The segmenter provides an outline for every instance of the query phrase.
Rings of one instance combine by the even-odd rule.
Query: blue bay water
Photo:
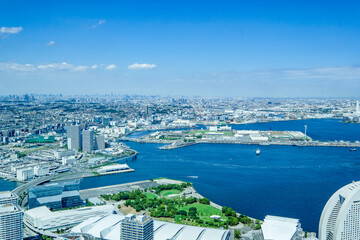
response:
[[[348,148],[322,147],[266,146],[261,146],[261,155],[256,157],[255,150],[259,147],[254,145],[200,144],[173,150],[158,150],[159,144],[143,144],[128,142],[127,145],[141,153],[137,159],[127,163],[137,171],[132,173],[120,174],[82,179],[81,189],[83,189],[161,177],[173,178],[192,182],[198,191],[216,203],[234,208],[238,212],[257,218],[262,219],[268,214],[295,218],[299,218],[305,230],[317,232],[319,218],[325,203],[336,190],[354,180],[360,180],[360,152],[350,152]],[[237,129],[280,130],[296,130],[303,131],[305,123],[308,127],[308,135],[315,140],[360,140],[360,125],[342,123],[338,120],[323,120],[290,121],[232,126]],[[0,190],[14,187],[15,183],[0,181]],[[199,176],[193,179],[189,176]],[[3,183],[10,184],[3,187]]]

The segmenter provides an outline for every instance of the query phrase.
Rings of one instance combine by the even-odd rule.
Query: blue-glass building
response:
[[[49,183],[42,185],[33,187],[28,190],[28,203],[29,209],[41,206],[46,206],[51,209],[57,209],[73,207],[83,204],[83,202],[80,197],[79,191],[80,185],[80,179],[75,180],[59,182]]]

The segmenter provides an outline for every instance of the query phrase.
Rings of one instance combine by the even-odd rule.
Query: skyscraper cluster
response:
[[[105,140],[103,135],[95,135],[94,131],[92,130],[82,130],[80,125],[71,125],[67,127],[67,135],[68,147],[69,149],[79,151],[77,150],[82,150],[85,152],[92,152],[95,150],[104,150],[105,148]]]

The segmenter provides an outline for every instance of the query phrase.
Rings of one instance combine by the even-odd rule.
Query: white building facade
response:
[[[319,240],[360,240],[360,181],[349,184],[343,187],[333,194],[326,204],[321,215],[319,227]]]
[[[138,215],[128,214],[125,218],[121,223],[121,240],[153,240],[154,238],[154,222],[152,218],[145,215]]]
[[[113,213],[115,210],[114,206],[110,205],[105,205],[103,206],[86,207],[82,208],[52,212],[45,206],[34,208],[25,212],[24,217],[24,224],[30,225],[34,228],[44,230],[53,230],[76,225],[92,217],[100,217],[107,216]]]
[[[23,213],[19,208],[18,206],[12,204],[9,204],[5,205],[0,205],[0,239],[3,240],[22,240],[23,238],[23,232],[22,221]]]

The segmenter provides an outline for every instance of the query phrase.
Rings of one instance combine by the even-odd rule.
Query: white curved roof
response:
[[[93,235],[94,237],[101,238],[101,232],[108,228],[112,227],[115,225],[120,224],[121,220],[125,219],[124,218],[124,216],[118,215],[109,215],[96,222],[96,224],[86,233]]]
[[[121,228],[121,223],[119,222],[118,224],[114,225],[115,226],[103,230],[100,234],[102,238],[103,239],[120,240]]]
[[[229,232],[228,230],[211,229],[207,228],[190,226],[170,223],[154,220],[154,240],[166,240],[170,239],[183,240],[225,240],[225,238]],[[86,220],[82,223],[74,227],[71,232],[78,233],[87,233],[93,235],[94,237],[101,238],[109,240],[119,240],[120,236],[121,222],[125,217],[125,216],[118,214],[113,214],[103,217],[93,217]]]
[[[164,225],[165,224],[167,224],[165,222],[161,222],[161,221],[154,220],[154,232],[158,230],[157,229]]]
[[[91,217],[73,228],[72,228],[71,232],[76,233],[81,233],[85,231],[86,230],[82,230],[88,226],[89,226],[95,222],[101,219],[103,217]]]
[[[165,240],[173,238],[176,234],[184,228],[184,225],[168,223],[165,224],[155,232],[154,233],[154,239],[159,240]]]
[[[205,232],[204,232],[199,240],[225,240],[227,235],[229,232],[230,231],[214,229],[206,228]]]
[[[188,226],[184,228],[176,239],[177,240],[197,240],[200,235],[205,231],[207,231],[203,228],[199,227],[188,227]]]

